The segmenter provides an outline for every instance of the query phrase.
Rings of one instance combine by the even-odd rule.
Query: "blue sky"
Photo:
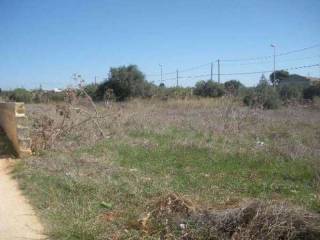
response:
[[[216,63],[217,58],[223,59],[246,58],[272,55],[271,43],[276,43],[278,52],[285,52],[310,46],[320,43],[320,0],[230,0],[226,1],[200,0],[165,0],[159,1],[143,0],[0,0],[0,87],[4,89],[19,87],[36,88],[41,84],[44,88],[64,87],[73,83],[71,76],[74,73],[82,74],[87,82],[92,82],[95,75],[99,81],[106,77],[110,67],[135,63],[147,76],[148,80],[159,83],[159,64],[163,64],[163,72],[171,72],[214,62],[214,74],[217,70]],[[277,68],[300,66],[320,63],[320,46],[311,49],[277,58]],[[221,62],[221,73],[228,73],[272,70],[272,58],[263,61]],[[180,74],[180,76],[190,78],[180,78],[180,84],[185,86],[194,84],[200,78],[192,78],[192,76],[210,73],[210,66],[206,65],[197,69]],[[222,76],[221,80],[238,79],[247,85],[255,85],[262,74],[254,75],[242,75]],[[320,76],[320,67],[314,67],[289,71],[313,76]],[[174,74],[167,74],[163,79],[174,78]],[[167,85],[175,84],[175,80],[166,80]]]

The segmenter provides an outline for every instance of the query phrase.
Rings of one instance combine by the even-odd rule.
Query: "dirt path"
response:
[[[10,168],[10,164],[9,160],[1,159],[0,157],[0,240],[36,239],[37,240],[46,238],[40,234],[43,232],[43,228],[30,205],[29,205],[27,201],[18,188],[17,182],[9,176]]]

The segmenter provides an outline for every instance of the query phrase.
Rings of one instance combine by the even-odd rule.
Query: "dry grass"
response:
[[[222,98],[220,99],[177,100],[169,101],[150,101],[136,100],[126,103],[114,103],[106,108],[103,104],[97,106],[103,117],[100,122],[108,137],[120,139],[127,136],[129,132],[137,130],[142,131],[152,131],[160,134],[174,128],[186,131],[191,131],[204,136],[201,140],[185,139],[183,144],[223,148],[227,152],[255,151],[273,152],[291,159],[308,158],[312,159],[320,158],[320,112],[309,107],[297,106],[275,110],[264,111],[260,109],[250,109],[240,106],[238,102],[231,98]],[[81,124],[86,118],[77,111],[81,110],[93,113],[95,112],[86,105],[82,105],[81,108],[71,109],[67,120],[63,114],[57,114],[57,105],[28,105],[28,110],[35,132],[39,130],[39,122],[50,120],[56,129],[63,122],[70,128],[60,145],[58,141],[49,145],[51,149],[71,149],[94,144],[101,139],[100,133],[92,122],[85,122]],[[208,139],[215,141],[214,145],[209,143]],[[47,126],[51,123],[42,123]]]
[[[194,99],[161,101],[157,100],[134,100],[124,103],[96,104],[97,112],[87,100],[67,107],[68,111],[60,112],[61,106],[39,104],[26,105],[35,143],[40,142],[34,148],[39,155],[27,159],[17,166],[16,174],[26,192],[48,226],[48,233],[52,239],[139,239],[180,238],[186,233],[185,239],[262,239],[266,235],[273,239],[294,239],[298,232],[304,232],[300,228],[292,227],[296,216],[301,217],[303,222],[307,222],[308,211],[320,212],[320,122],[320,111],[314,106],[291,106],[276,110],[248,109],[232,98],[221,98],[217,99]],[[260,201],[254,211],[254,215],[245,224],[239,223],[232,225],[232,231],[219,231],[219,224],[208,221],[201,223],[202,215],[211,216],[221,216],[217,209],[221,210],[225,216],[230,211],[242,215],[243,207],[234,208],[234,203],[240,204],[244,199],[256,199]],[[167,196],[171,196],[171,202],[181,206],[172,217],[172,224],[168,225],[162,221],[169,212],[156,210],[169,204]],[[181,220],[189,221],[188,230],[180,228]],[[93,116],[98,123],[99,129],[94,121],[85,119]],[[236,217],[230,217],[230,221],[238,221]],[[233,210],[227,210],[231,205]],[[186,196],[187,200],[180,195]]]
[[[230,239],[234,240],[241,239],[304,239],[313,239],[315,240],[320,238],[320,215],[312,214],[307,212],[303,209],[291,206],[283,202],[267,202],[255,201],[243,202],[232,207],[221,209],[204,209],[194,206],[191,201],[187,200],[180,196],[172,193],[159,199],[155,204],[151,205],[151,209],[140,221],[141,229],[148,234],[158,234],[164,239]]]

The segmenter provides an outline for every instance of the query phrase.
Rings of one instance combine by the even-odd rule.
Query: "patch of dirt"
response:
[[[3,240],[30,239],[37,240],[41,239],[45,239],[45,236],[41,233],[43,233],[43,228],[35,214],[34,211],[27,201],[21,193],[15,180],[12,179],[9,174],[10,172],[10,161],[7,159],[3,159],[2,160],[0,156],[0,239]]]

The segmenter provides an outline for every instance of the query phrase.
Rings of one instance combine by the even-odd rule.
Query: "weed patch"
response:
[[[46,224],[48,234],[51,239],[158,239],[180,239],[186,234],[184,239],[225,239],[232,237],[236,239],[259,239],[262,235],[283,239],[295,239],[304,230],[295,227],[296,215],[304,224],[309,211],[320,212],[319,157],[318,124],[319,112],[298,106],[266,111],[244,108],[237,102],[221,99],[180,100],[163,102],[136,100],[125,103],[115,103],[107,107],[97,104],[98,111],[106,118],[99,118],[99,125],[107,137],[102,139],[90,135],[96,131],[94,124],[86,124],[63,135],[48,149],[17,164],[14,173],[24,191]],[[153,213],[146,219],[146,215],[158,207],[169,205],[167,196],[171,196],[173,202],[177,202],[178,214],[173,214],[170,218],[171,225],[166,227],[166,212]],[[248,221],[239,223],[237,219],[250,204],[243,207],[242,203],[248,199],[256,199],[258,203]],[[48,108],[47,114],[54,118],[55,105],[51,110],[49,105],[28,105],[36,119],[44,108]],[[215,220],[218,215],[229,219],[225,225]],[[229,212],[238,213],[231,218],[227,217]],[[210,216],[208,221],[202,222],[204,216]],[[193,210],[186,213],[183,206]],[[219,226],[225,226],[221,232]],[[68,121],[73,121],[73,115]]]

